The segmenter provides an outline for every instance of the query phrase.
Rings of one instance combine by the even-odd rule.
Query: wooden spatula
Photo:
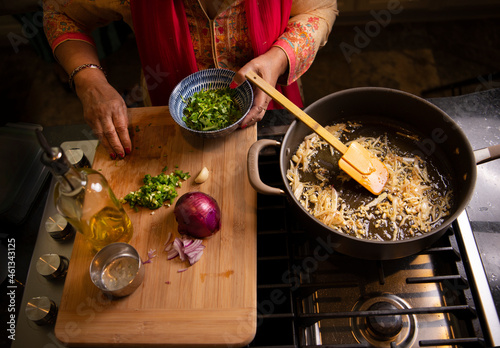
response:
[[[288,99],[253,71],[246,74],[247,79],[258,87],[323,138],[343,155],[339,161],[339,167],[364,187],[374,194],[377,195],[381,193],[388,179],[388,172],[386,166],[377,158],[357,142],[352,142],[348,147]]]

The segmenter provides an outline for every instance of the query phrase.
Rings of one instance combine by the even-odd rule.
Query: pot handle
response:
[[[255,190],[260,193],[268,195],[286,195],[282,189],[272,187],[267,185],[260,180],[260,175],[258,167],[258,161],[259,155],[262,149],[269,146],[279,146],[282,144],[276,140],[266,139],[261,139],[254,143],[250,148],[248,152],[247,160],[248,176],[250,183]]]
[[[492,160],[500,158],[500,144],[499,144],[497,145],[496,145],[480,149],[474,151],[475,158],[476,164],[480,164],[488,162]]]

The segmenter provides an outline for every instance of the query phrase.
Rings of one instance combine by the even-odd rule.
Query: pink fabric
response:
[[[138,49],[145,78],[151,100],[153,105],[167,105],[170,93],[182,79],[192,73],[197,71],[197,66],[184,9],[183,1],[167,0],[131,0],[131,10]]]
[[[185,14],[183,2],[179,0],[131,0],[131,9],[136,39],[143,69],[151,100],[153,105],[167,105],[170,94],[174,87],[185,77],[198,70],[187,21]],[[290,15],[292,0],[278,0],[268,1],[246,0],[245,10],[255,57],[268,51],[284,31]],[[296,83],[289,86],[276,86],[279,90],[299,107],[303,106],[298,87]],[[277,103],[271,102],[268,109],[281,108]]]
[[[51,45],[52,51],[54,51],[57,46],[63,42],[69,40],[76,40],[83,41],[95,46],[95,42],[92,36],[86,35],[88,34],[78,33],[70,33],[72,32],[65,34],[58,37],[53,41]]]
[[[290,15],[292,4],[292,0],[280,0],[266,1],[246,0],[245,5],[246,17],[249,24],[249,28],[254,56],[258,56],[268,51],[274,43],[284,32],[287,26]],[[295,82],[288,86],[283,86],[279,85],[275,88],[282,93],[299,107],[303,106],[301,97],[297,83]],[[267,109],[279,109],[283,107],[272,100]]]
[[[264,1],[246,0],[245,5],[246,16],[249,27],[250,35],[255,56],[258,56],[268,51],[272,46],[274,42],[285,30],[290,16],[292,0],[282,0]]]

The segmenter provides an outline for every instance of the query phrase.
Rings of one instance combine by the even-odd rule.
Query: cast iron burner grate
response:
[[[285,197],[259,195],[257,219],[258,228],[257,301],[258,316],[257,331],[254,341],[247,347],[381,347],[484,346],[484,340],[469,284],[456,240],[453,227],[431,248],[415,256],[393,261],[368,261],[351,258],[329,250],[325,241],[307,233],[296,221],[291,208]],[[268,185],[283,188],[279,165],[279,149],[270,148],[260,154],[259,165],[261,178]]]

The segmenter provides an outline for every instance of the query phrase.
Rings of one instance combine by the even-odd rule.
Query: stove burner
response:
[[[377,315],[373,315],[353,317],[350,321],[353,335],[357,341],[370,347],[386,348],[392,345],[410,347],[413,343],[416,337],[417,324],[415,316],[406,314],[386,315]],[[410,308],[408,304],[398,296],[390,294],[372,294],[371,297],[360,299],[355,305],[352,310],[354,312],[368,312],[401,310]]]
[[[380,315],[376,316],[372,316],[366,317],[366,322],[367,331],[371,334],[376,338],[382,340],[390,340],[396,337],[400,332],[403,327],[403,321],[401,315]],[[388,310],[394,310],[398,308],[394,305],[385,301],[381,301],[375,303],[369,307],[369,311]]]

